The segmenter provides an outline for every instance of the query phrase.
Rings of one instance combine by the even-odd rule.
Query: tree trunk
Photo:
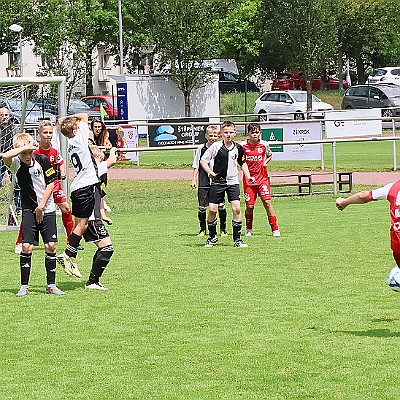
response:
[[[86,96],[89,96],[94,94],[92,77],[93,79],[93,69],[92,54],[92,50],[89,49],[89,50],[86,55],[85,62],[86,71],[85,72],[85,80]]]
[[[357,74],[358,82],[356,83],[361,84],[362,84],[366,82],[365,73],[364,64],[362,59],[361,56],[358,56],[356,60]]]
[[[191,109],[190,96],[190,92],[184,91],[184,101],[185,117],[190,117],[191,115]]]
[[[338,54],[338,71],[339,85],[339,89],[343,89],[343,53],[341,49],[339,49]]]

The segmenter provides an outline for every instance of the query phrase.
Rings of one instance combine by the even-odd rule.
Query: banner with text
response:
[[[117,131],[117,148],[138,148],[138,131],[137,126],[127,125],[121,125]],[[124,158],[129,160],[138,162],[139,158],[139,152],[127,152],[123,154]]]
[[[180,145],[200,144],[205,142],[205,132],[206,128],[209,124],[209,118],[183,118],[181,119],[170,119],[147,121],[150,123],[157,123],[160,125],[154,125],[148,126],[149,147],[154,147]],[[191,125],[190,122],[205,122],[205,125]]]
[[[355,109],[329,112],[327,115],[328,120],[325,121],[325,130],[327,138],[358,137],[357,136],[382,136],[382,120],[380,120],[381,116],[381,109],[376,108],[374,109]]]
[[[271,145],[274,160],[321,160],[322,154],[320,144],[307,144],[307,140],[320,140],[322,136],[322,130],[320,121],[305,121],[301,122],[280,124],[272,124],[264,123],[261,125],[262,133],[262,139],[272,142],[275,141],[281,142],[300,141],[304,141],[304,144],[298,145]]]

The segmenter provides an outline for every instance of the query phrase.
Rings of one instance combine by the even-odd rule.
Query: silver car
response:
[[[36,124],[43,120],[49,120],[54,123],[56,122],[56,116],[48,112],[41,110],[33,101],[27,100],[26,105],[25,124]],[[16,98],[12,99],[0,99],[0,105],[7,107],[10,111],[10,117],[16,124],[20,124],[21,122],[23,110],[23,103],[21,98]]]

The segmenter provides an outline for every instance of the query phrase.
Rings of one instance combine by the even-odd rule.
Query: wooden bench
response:
[[[309,173],[287,174],[273,174],[269,176],[272,194],[274,197],[300,195],[322,194],[333,193],[334,191],[334,184],[333,173],[329,172],[311,172]],[[338,172],[337,177],[338,193],[349,193],[352,191],[353,183],[353,179],[352,172]],[[286,193],[278,193],[273,190],[273,188],[282,188],[285,187],[294,187],[298,189],[294,191]],[[316,189],[317,186],[331,186],[332,188],[328,190],[327,189],[318,191]]]

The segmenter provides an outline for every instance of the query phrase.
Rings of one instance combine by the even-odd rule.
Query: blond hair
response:
[[[15,148],[19,148],[24,146],[28,144],[34,140],[32,136],[30,134],[26,133],[19,133],[13,137],[13,147]]]
[[[44,120],[40,122],[38,130],[41,131],[44,127],[48,126],[52,127],[54,126],[52,122],[49,120]]]
[[[60,127],[61,129],[61,133],[68,138],[70,137],[70,136],[73,132],[74,131],[78,129],[78,125],[79,119],[73,116],[69,117],[65,117],[65,118],[62,122]]]
[[[207,125],[206,132],[208,134],[218,134],[219,132],[219,127],[216,125],[209,125],[208,127]]]

